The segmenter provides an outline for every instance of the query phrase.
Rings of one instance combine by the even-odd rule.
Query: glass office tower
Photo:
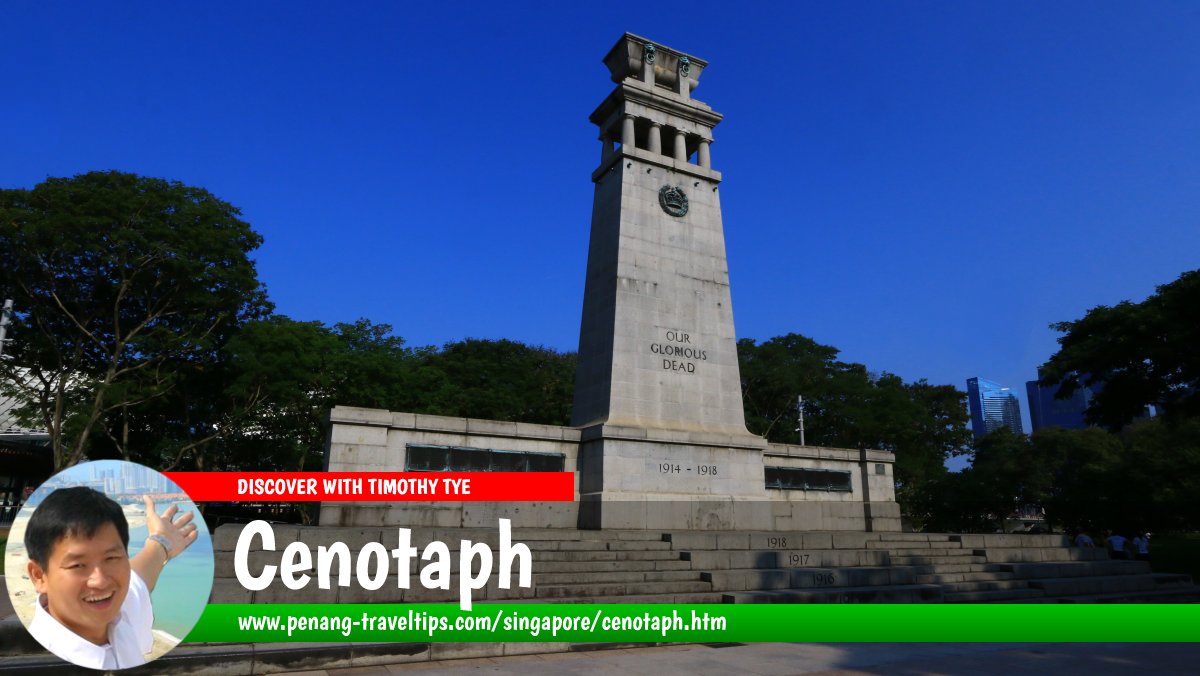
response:
[[[976,440],[990,432],[1001,427],[1007,427],[1015,434],[1023,434],[1019,401],[1010,388],[982,378],[974,377],[967,380],[968,398],[973,430]]]
[[[1080,377],[1081,383],[1086,383],[1077,388],[1069,398],[1059,399],[1056,396],[1059,386],[1041,386],[1037,380],[1025,383],[1033,433],[1048,427],[1060,427],[1070,429],[1085,429],[1088,425],[1085,418],[1087,409],[1100,386],[1091,384],[1088,376]]]

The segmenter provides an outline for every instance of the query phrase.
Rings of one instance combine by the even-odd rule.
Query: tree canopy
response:
[[[124,454],[129,453],[126,412],[179,391],[182,379],[204,370],[240,323],[266,315],[270,308],[249,255],[262,241],[240,217],[240,210],[199,187],[112,171],[87,173],[70,178],[50,178],[31,189],[0,189],[0,250],[5,251],[5,265],[0,266],[0,294],[16,301],[8,363],[4,365],[10,383],[16,383],[15,364],[29,368],[32,375],[25,414],[49,430],[56,469],[78,462],[98,435]]]
[[[1048,526],[1065,530],[1082,529],[1095,533],[1108,529],[1124,533],[1192,529],[1200,520],[1200,505],[1194,497],[1200,489],[1200,420],[1169,423],[1162,418],[1140,419],[1117,434],[1098,427],[1081,430],[1057,428],[1042,429],[1028,437],[1013,434],[1005,428],[997,429],[976,442],[971,468],[939,478],[930,486],[937,503],[927,507],[930,517],[925,524],[937,530],[989,532],[1003,526],[1006,517],[1021,508],[1042,508]],[[921,511],[922,505],[906,505],[904,509]]]
[[[1052,328],[1064,333],[1058,340],[1061,347],[1042,368],[1042,383],[1049,385],[1060,384],[1060,396],[1068,396],[1086,379],[1103,386],[1094,396],[1087,415],[1090,421],[1115,430],[1144,414],[1146,407],[1152,405],[1170,418],[1188,418],[1200,415],[1200,325],[1200,269],[1183,273],[1176,281],[1157,287],[1157,292],[1138,304],[1126,301],[1113,306],[1099,306],[1091,309],[1081,319],[1053,324]]]
[[[426,355],[425,365],[441,375],[441,384],[426,403],[416,409],[444,415],[559,425],[569,425],[573,398],[576,360],[574,353],[561,353],[545,347],[531,346],[508,340],[468,339],[446,344],[441,350]]]
[[[470,339],[446,344],[442,349],[406,347],[390,326],[365,320],[328,327],[318,322],[299,322],[279,315],[246,325],[225,349],[226,363],[232,377],[226,385],[225,397],[253,391],[262,400],[256,414],[229,428],[220,445],[224,465],[252,469],[319,469],[322,465],[328,413],[334,406],[342,405],[442,415],[565,425],[569,416],[574,372],[574,356],[511,341]]]
[[[945,459],[969,451],[965,393],[951,385],[932,385],[923,380],[907,383],[894,374],[871,374],[864,365],[837,360],[839,350],[795,333],[759,342],[743,338],[738,345],[747,428],[777,443],[799,444],[797,395],[804,396],[805,442],[810,445],[888,450],[896,453],[895,476],[899,498],[911,520],[921,524],[938,504],[925,494],[934,481],[946,473]]]
[[[260,399],[255,414],[229,425],[219,445],[223,465],[247,469],[320,470],[329,410],[336,405],[408,410],[427,397],[440,377],[428,371],[419,360],[428,351],[409,349],[387,324],[374,324],[364,319],[351,324],[339,323],[330,328],[318,322],[303,322],[278,315],[245,325],[223,350],[223,364],[229,375],[219,395],[232,398],[250,392]]]

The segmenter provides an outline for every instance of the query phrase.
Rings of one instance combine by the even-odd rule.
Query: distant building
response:
[[[1015,434],[1023,434],[1019,401],[1011,389],[989,380],[976,377],[968,379],[968,399],[974,436],[977,439],[998,428],[1007,427]]]
[[[1056,427],[1071,429],[1084,429],[1089,426],[1084,417],[1093,397],[1099,390],[1099,385],[1089,384],[1087,376],[1080,376],[1081,386],[1077,388],[1069,398],[1061,399],[1055,397],[1060,385],[1040,386],[1038,380],[1026,382],[1027,397],[1033,433],[1043,428]]]

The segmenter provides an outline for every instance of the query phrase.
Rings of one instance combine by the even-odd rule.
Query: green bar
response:
[[[210,604],[187,639],[188,642],[352,642],[854,642],[1200,642],[1200,612],[1194,604],[862,604],[848,605],[826,604],[727,605],[715,604],[477,604],[468,612],[452,604]],[[455,628],[459,621],[498,623],[499,630]],[[605,620],[631,623],[611,628],[596,624]],[[724,629],[716,626],[717,619],[724,620]]]

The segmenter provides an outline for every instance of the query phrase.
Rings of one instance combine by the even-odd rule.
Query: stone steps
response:
[[[979,580],[977,581],[970,581],[947,583],[940,583],[946,593],[973,592],[1017,590],[1026,590],[1030,588],[1030,581],[1022,580]]]
[[[1069,537],[1064,535],[1046,534],[949,534],[948,539],[953,542],[958,542],[964,548],[1055,548],[1059,549],[1069,547],[1071,543]],[[1097,551],[1104,552],[1103,548]]]
[[[696,570],[720,570],[746,568],[783,568],[802,567],[825,568],[865,567],[889,565],[889,558],[887,550],[860,550],[787,550],[783,551],[741,550],[693,550],[680,552],[681,558],[692,563]]]
[[[676,549],[726,550],[751,549],[769,550],[834,549],[871,549],[897,547],[926,548],[935,542],[944,547],[961,547],[960,543],[951,540],[952,535],[888,532],[884,533],[783,531],[775,532],[758,531],[740,532],[716,531],[665,532],[662,537]]]
[[[835,587],[819,589],[797,590],[753,591],[725,593],[722,598],[724,603],[933,603],[942,601],[943,591],[939,585],[914,585],[871,586],[865,587]]]
[[[611,597],[664,594],[696,593],[713,591],[711,583],[698,580],[692,581],[654,582],[600,583],[587,582],[572,584],[540,585],[534,588],[536,599],[594,597],[607,599]]]
[[[981,564],[990,562],[986,556],[965,553],[951,556],[891,556],[890,560],[893,565],[948,565]]]
[[[683,552],[683,557],[692,562],[716,591],[727,591],[726,602],[854,602],[866,599],[892,599],[899,595],[914,603],[929,599],[912,595],[900,588],[916,584],[939,587],[946,602],[987,602],[1059,600],[1101,590],[1127,594],[1153,591],[1155,578],[1147,575],[1148,567],[1140,562],[1077,559],[1071,551],[1034,546],[1021,553],[1036,562],[991,563],[994,558],[1011,559],[1011,551],[1001,551],[999,558],[986,549],[955,550],[947,547],[931,546],[927,549],[906,547],[887,550],[890,566],[829,568],[769,567],[773,555],[777,564],[790,552],[734,552],[695,551]],[[809,560],[836,557],[860,556],[865,551],[835,550],[809,552]],[[1187,576],[1165,576],[1161,585],[1191,585]],[[752,566],[708,569],[702,564],[750,562]],[[838,590],[852,590],[840,595]]]
[[[946,574],[992,572],[1004,572],[1002,564],[974,563],[966,563],[962,564],[909,564],[907,567],[912,569],[917,574]]]
[[[1193,583],[1192,577],[1186,574],[1172,573],[1156,573],[1152,575],[1155,582],[1156,588],[1160,589],[1174,587],[1191,587]]]
[[[1142,561],[1082,561],[1058,563],[1031,563],[999,564],[1000,569],[1012,572],[1016,578],[1057,578],[1100,575],[1147,574],[1151,572],[1150,563]]]
[[[1005,590],[946,592],[943,598],[946,603],[985,603],[1014,600],[1036,599],[1045,597],[1041,589],[1006,589]]]
[[[1027,563],[1050,562],[1091,561],[1109,561],[1106,549],[1086,549],[1059,547],[1030,547],[1022,548],[1000,547],[994,548],[990,547],[985,549],[972,549],[976,555],[986,557],[988,562],[999,563]]]
[[[722,592],[711,591],[693,592],[684,592],[657,594],[637,594],[613,597],[599,596],[577,596],[524,599],[517,600],[485,601],[476,605],[485,605],[489,603],[511,603],[524,604],[528,603],[543,604],[606,604],[611,603],[634,604],[710,603],[722,603]]]
[[[552,561],[548,562],[534,561],[534,577],[541,573],[567,573],[588,574],[592,572],[626,572],[656,570],[661,571],[674,571],[693,570],[692,562],[676,559],[672,560],[630,560],[608,561]]]
[[[511,530],[513,541],[527,543],[542,541],[551,541],[558,542],[566,540],[603,540],[650,541],[663,542],[663,532],[656,530],[602,530],[603,537],[597,537],[600,531],[572,529],[532,528],[515,528]],[[495,534],[495,528],[489,531]]]
[[[965,550],[958,548],[907,548],[909,547],[900,548],[888,547],[887,550],[893,558],[897,556],[928,557],[950,557],[968,555],[974,555],[974,550]]]
[[[689,570],[667,571],[645,570],[636,570],[632,571],[591,571],[587,573],[588,582],[601,583],[640,582],[697,581],[701,580],[701,573]],[[578,582],[581,576],[579,572],[545,573],[539,571],[534,573],[533,577],[535,586],[566,584]]]
[[[1094,595],[1047,599],[1047,602],[1068,603],[1200,603],[1200,587],[1189,584],[1184,586],[1134,593]]]
[[[983,581],[1002,580],[1009,580],[1015,577],[1012,572],[961,572],[957,573],[940,573],[920,574],[915,576],[915,582],[922,584],[942,584]]]
[[[910,570],[902,568],[877,567],[831,569],[809,568],[775,569],[737,569],[699,573],[702,579],[712,583],[714,591],[748,591],[827,588],[832,587],[868,587],[913,584],[915,577]]]
[[[610,541],[585,539],[556,542],[547,540],[525,542],[532,552],[575,551],[635,551],[639,552],[660,551],[668,551],[672,549],[671,543],[660,540],[620,540]]]
[[[871,549],[886,549],[894,553],[922,553],[934,551],[949,552],[964,551],[960,544],[948,541],[934,541],[928,542],[882,540],[864,542],[864,548]]]
[[[1175,597],[1182,602],[1193,602],[1200,597],[1200,590],[1193,586],[1191,576],[1179,574],[1151,574],[1145,562],[1111,561],[1084,561],[1058,564],[1014,564],[1002,565],[1008,572],[984,573],[971,582],[942,580],[946,602],[1138,602],[1153,601],[1157,595],[1166,602]],[[1060,577],[1036,577],[1053,573]],[[921,575],[917,581],[927,581],[929,577]],[[993,580],[983,579],[983,575],[995,576]]]
[[[1074,596],[1104,594],[1116,594],[1151,591],[1156,589],[1155,578],[1151,575],[1119,575],[1115,576],[1076,577],[1027,580],[1029,587],[1041,590],[1044,596]]]
[[[534,562],[548,562],[561,561],[565,562],[578,561],[643,561],[680,560],[680,552],[665,550],[654,550],[650,551],[638,550],[621,550],[615,551],[599,550],[573,551],[532,551]]]

